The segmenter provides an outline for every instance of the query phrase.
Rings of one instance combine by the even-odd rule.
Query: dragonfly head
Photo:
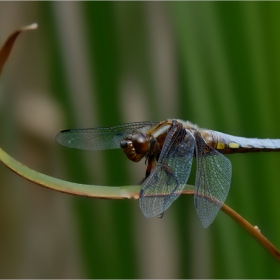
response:
[[[144,135],[143,133],[133,133],[135,134],[131,134],[127,135],[125,139],[120,142],[120,147],[121,147],[128,158],[133,161],[136,162],[140,161],[148,152],[150,148],[150,140],[148,135]]]

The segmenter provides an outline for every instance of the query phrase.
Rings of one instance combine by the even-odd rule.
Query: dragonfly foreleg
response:
[[[164,214],[164,212],[160,214],[156,217],[160,218],[163,218]]]

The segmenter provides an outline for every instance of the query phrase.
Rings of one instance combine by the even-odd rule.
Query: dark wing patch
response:
[[[193,135],[187,130],[183,128],[181,124],[173,123],[173,125],[166,137],[160,157],[156,166],[143,183],[139,198],[139,202],[141,210],[146,217],[152,217],[161,215],[180,195],[189,177],[193,158],[195,142]]]
[[[64,130],[60,132],[56,135],[56,139],[57,143],[67,147],[85,150],[100,150],[113,149],[120,148],[120,141],[124,139],[126,135],[127,135],[135,131],[137,131],[145,133],[148,129],[159,123],[155,122],[145,121],[147,122],[137,122],[131,123],[110,127],[93,128],[77,129],[72,129]]]
[[[205,228],[209,226],[213,222],[226,199],[230,188],[232,169],[230,160],[214,149],[206,144],[200,134],[196,134],[196,148],[197,166],[195,188],[194,202],[197,213],[202,223]]]

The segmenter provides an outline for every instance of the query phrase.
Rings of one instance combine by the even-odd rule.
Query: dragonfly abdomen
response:
[[[280,151],[280,139],[264,139],[252,138],[238,137],[218,132],[212,131],[214,142],[214,148],[224,154],[238,153],[255,152],[261,152]]]

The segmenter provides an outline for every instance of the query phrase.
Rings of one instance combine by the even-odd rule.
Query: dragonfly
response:
[[[194,195],[194,203],[197,214],[202,224],[206,228],[212,224],[228,195],[230,187],[232,174],[232,168],[230,160],[222,154],[268,151],[280,151],[280,139],[263,139],[239,137],[226,134],[217,131],[200,128],[191,122],[178,119],[169,119],[159,122],[145,121],[128,123],[110,127],[70,129],[59,132],[56,136],[56,141],[60,144],[67,147],[85,150],[101,150],[122,148],[129,161],[138,162],[144,158],[147,165],[144,179],[140,182],[141,188],[139,196],[139,203],[142,213],[147,217],[162,217],[164,213],[180,195],[186,184],[190,175],[193,159],[196,158],[196,173]]]

